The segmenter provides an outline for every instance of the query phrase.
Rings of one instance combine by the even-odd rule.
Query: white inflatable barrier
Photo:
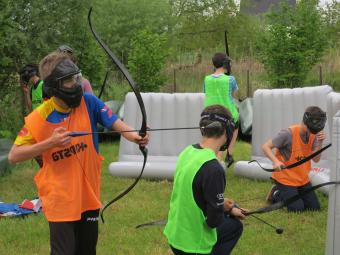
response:
[[[340,108],[340,93],[332,92],[332,88],[327,85],[322,86],[288,89],[270,89],[257,90],[254,94],[253,124],[252,147],[252,160],[257,159],[261,165],[268,168],[272,167],[271,162],[265,157],[261,148],[262,144],[272,137],[283,128],[289,127],[291,125],[297,123],[301,123],[304,111],[308,106],[315,105],[319,107],[327,112],[327,122],[325,127],[326,139],[323,144],[326,145],[331,142],[331,135],[332,119],[335,114]],[[312,169],[310,173],[311,182],[314,185],[329,181],[330,171],[331,148],[322,153],[321,161],[316,164],[312,162]],[[247,161],[235,162],[234,173],[237,176],[243,176],[249,178],[268,180],[271,174],[263,170],[255,163],[248,164]],[[324,186],[320,190],[328,194],[329,186]]]
[[[329,123],[331,123],[331,117],[340,107],[340,94],[332,92],[331,86],[323,86],[289,89],[257,90],[254,95],[252,154],[252,159],[257,159],[260,163],[270,164],[269,160],[264,156],[260,145],[273,136],[281,129],[300,122],[304,111],[307,106],[316,105],[327,111],[328,121],[325,128],[327,138],[323,145],[328,144],[330,140]],[[199,117],[203,108],[204,98],[204,93],[141,93],[144,101],[148,118],[148,124],[151,128],[194,127],[198,126]],[[150,132],[150,139],[148,159],[143,177],[172,179],[178,155],[188,144],[196,143],[200,138],[200,130],[171,130],[169,131]],[[139,175],[142,166],[143,158],[137,145],[121,138],[118,162],[114,162],[109,165],[109,170],[112,175],[130,177],[135,177]],[[133,93],[128,93],[125,102],[125,122],[136,128],[140,128],[141,118],[139,106]],[[235,163],[234,174],[238,176],[243,176],[256,179],[269,179],[270,175],[254,163],[242,162]],[[322,153],[322,160],[317,164],[313,164],[313,169],[311,177],[313,183],[318,184],[327,179],[330,172],[329,157],[330,149]],[[325,193],[328,188],[324,187]]]
[[[239,176],[241,176],[254,179],[263,180],[270,180],[271,174],[272,173],[267,172],[260,168],[260,166],[254,162],[249,164],[248,161],[239,161],[235,163],[234,168],[234,175]],[[264,167],[267,168],[272,168],[272,164],[268,161],[269,162],[263,162],[263,161],[259,163]]]
[[[340,185],[333,185],[329,187],[328,219],[327,226],[327,230],[326,255],[339,255],[340,253],[340,202]],[[340,181],[340,112],[339,110],[333,119],[332,126],[332,158],[331,162],[332,164],[330,176],[331,181]],[[340,109],[340,104],[339,106],[338,110]]]
[[[198,127],[201,112],[204,106],[204,93],[142,93],[142,97],[144,102],[148,119],[147,123],[150,128],[168,128],[191,127]],[[173,179],[177,158],[180,152],[189,144],[197,143],[201,137],[199,129],[193,129],[189,130],[175,130],[150,132],[150,142],[148,146],[148,158],[143,177],[151,178],[168,179]],[[142,167],[143,157],[137,145],[128,141],[121,136],[119,152],[119,161],[111,163],[109,166],[110,173],[115,176],[136,177],[139,175]],[[141,115],[139,106],[133,93],[128,93],[125,100],[124,107],[124,121],[130,126],[138,129],[141,125]]]
[[[253,112],[252,145],[252,157],[264,158],[265,157],[261,148],[262,144],[279,132],[282,129],[291,126],[292,124],[301,123],[304,111],[308,106],[315,105],[328,112],[327,108],[328,94],[332,92],[332,88],[327,85],[322,86],[286,89],[261,89],[255,91],[253,101],[254,107]],[[327,138],[324,144],[328,144],[330,140],[328,124],[327,122],[325,130]],[[322,154],[322,159],[327,159],[328,151]],[[328,115],[328,120],[333,117]]]
[[[250,163],[247,161],[237,161],[234,168],[234,173],[236,176],[240,176],[254,179],[263,180],[270,180],[271,173],[263,170],[258,164],[254,162]],[[313,185],[317,185],[329,181],[330,169],[316,166],[313,166],[310,173],[310,178]],[[264,161],[258,162],[265,168],[272,168],[272,164],[268,161]],[[319,189],[319,190],[327,194],[330,186],[325,186]]]

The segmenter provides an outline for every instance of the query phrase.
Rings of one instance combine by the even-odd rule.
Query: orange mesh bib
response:
[[[276,157],[287,166],[288,165],[294,163],[311,154],[312,152],[312,147],[315,136],[312,134],[310,134],[307,144],[302,141],[300,135],[300,131],[301,125],[295,125],[288,128],[292,131],[292,144],[291,155],[288,161],[286,161],[279,151],[276,152]],[[278,172],[273,172],[272,178],[282,184],[290,186],[302,186],[306,184],[310,181],[309,178],[309,174],[311,167],[311,161],[307,162],[294,168],[289,169]]]
[[[102,157],[97,153],[93,144],[92,136],[73,137],[70,145],[63,148],[56,147],[49,149],[43,153],[43,166],[39,171],[34,178],[38,189],[40,199],[42,200],[43,210],[48,221],[71,221],[80,220],[82,212],[101,208],[100,197],[100,185],[101,163]],[[36,110],[29,115],[24,119],[34,138],[38,142],[43,141],[51,136],[55,128],[63,126],[68,130],[91,132],[91,124],[84,99],[83,97],[80,106],[72,110],[67,120],[57,124],[51,123],[42,118]]]

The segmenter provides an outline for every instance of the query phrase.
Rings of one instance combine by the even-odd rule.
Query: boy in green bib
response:
[[[27,64],[19,71],[21,88],[24,94],[25,103],[28,110],[30,112],[35,109],[41,104],[43,103],[44,99],[45,99],[49,98],[43,90],[43,81],[40,79],[39,74],[38,65],[34,64]]]
[[[229,254],[235,246],[242,233],[243,226],[240,220],[246,217],[239,208],[230,200],[224,198],[224,194],[226,182],[224,170],[218,161],[216,155],[220,150],[224,150],[229,144],[232,138],[233,131],[233,121],[231,115],[227,109],[220,105],[213,105],[204,109],[201,115],[200,125],[202,136],[201,143],[190,145],[182,151],[177,161],[174,179],[173,191],[171,196],[170,207],[168,218],[164,233],[168,240],[170,247],[175,255],[188,254],[204,254],[221,255]]]
[[[235,127],[231,142],[227,150],[227,155],[225,160],[228,164],[228,168],[234,161],[232,155],[238,133],[238,123],[239,115],[238,111],[237,106],[234,100],[237,96],[238,86],[234,76],[230,75],[230,59],[226,54],[222,53],[217,53],[213,56],[212,61],[215,69],[214,73],[205,77],[203,89],[205,94],[205,100],[204,105],[207,106],[217,104],[221,105],[225,107],[231,112],[233,120]],[[217,158],[222,159],[222,153],[219,153]]]

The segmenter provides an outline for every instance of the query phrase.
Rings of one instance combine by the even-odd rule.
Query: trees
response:
[[[73,42],[75,42],[70,40],[71,36],[77,34],[77,38],[84,37],[82,31],[79,27],[84,27],[86,19],[87,8],[82,8],[81,2],[74,0],[53,0],[49,1],[37,0],[20,0],[14,1],[4,0],[0,0],[0,50],[1,54],[0,65],[0,107],[5,110],[0,112],[0,130],[9,130],[14,135],[22,124],[21,112],[24,114],[24,108],[21,100],[22,92],[19,87],[19,81],[17,73],[25,63],[38,63],[43,56],[56,49],[59,45],[67,43],[74,47]]]
[[[162,69],[165,64],[166,59],[167,55],[167,38],[165,34],[160,35],[152,32],[147,28],[137,33],[131,42],[131,50],[129,56],[128,66],[137,83],[140,87],[141,91],[146,92],[154,92],[159,91],[160,86],[164,84],[165,78],[161,73]]]
[[[325,25],[324,25],[321,14],[317,8],[318,1],[314,0],[302,0],[296,6],[296,8],[292,8],[286,4],[282,4],[280,10],[276,12],[271,12],[267,17],[266,24],[260,36],[260,41],[258,46],[259,57],[263,62],[271,80],[276,87],[289,87],[302,86],[308,72],[321,58],[326,47],[326,40],[324,32]]]
[[[326,28],[325,32],[327,39],[328,42],[331,48],[338,48],[340,44],[340,2],[333,0],[331,3],[327,4],[326,8],[324,9],[322,14],[324,18],[326,24]]]

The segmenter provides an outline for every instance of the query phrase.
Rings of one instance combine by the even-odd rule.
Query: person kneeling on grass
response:
[[[322,148],[322,144],[325,138],[325,132],[323,131],[326,121],[326,113],[316,106],[310,106],[305,111],[302,123],[291,126],[287,129],[282,130],[274,137],[261,146],[265,154],[273,163],[273,168],[278,170],[272,173],[272,178],[275,183],[267,196],[267,201],[273,203],[286,200],[310,188],[311,186],[309,175],[311,168],[311,160],[299,166],[289,169],[281,169],[282,167],[296,162]],[[320,204],[314,191],[305,195],[300,199],[292,203],[287,206],[288,211],[297,212],[307,210],[320,210]],[[321,157],[321,153],[313,158],[313,162],[319,162]],[[271,150],[276,149],[276,154]]]
[[[174,179],[173,191],[171,196],[170,207],[168,218],[164,233],[168,240],[170,247],[175,255],[188,254],[203,254],[222,255],[230,254],[242,234],[243,226],[239,219],[245,219],[242,209],[238,208],[232,201],[224,198],[224,193],[226,185],[225,173],[216,156],[219,151],[227,148],[232,138],[234,126],[231,114],[226,108],[220,105],[213,105],[205,108],[201,115],[200,126],[202,138],[199,144],[190,145],[182,151],[177,161]]]

